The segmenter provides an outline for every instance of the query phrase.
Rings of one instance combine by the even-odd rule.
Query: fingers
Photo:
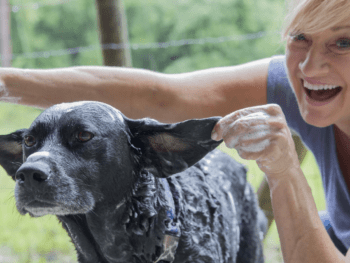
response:
[[[293,141],[283,113],[281,109],[278,105],[266,105],[239,110],[230,114],[221,119],[215,126],[211,137],[216,140],[223,139],[227,147],[236,149],[241,158],[249,160],[256,160],[260,168],[266,173],[278,173],[282,171],[292,164],[296,158],[294,155],[295,149]]]
[[[270,135],[272,131],[272,128],[268,121],[268,117],[264,116],[255,116],[255,118],[242,118],[237,120],[229,126],[224,128],[222,135],[227,147],[231,148],[235,148],[238,143],[242,146],[243,143],[258,141],[266,139],[266,137]]]
[[[213,129],[212,134],[212,139],[218,141],[228,136],[234,136],[234,131],[241,132],[249,127],[256,125],[263,125],[257,128],[258,129],[260,128],[262,132],[267,129],[266,124],[267,120],[270,120],[270,124],[274,124],[270,117],[279,117],[284,116],[281,109],[278,105],[274,104],[270,104],[268,105],[252,107],[236,111],[228,115],[223,118],[217,123]],[[279,125],[276,121],[274,125]]]
[[[6,88],[5,89],[5,85],[0,79],[0,98],[3,97],[4,97],[8,96],[8,92]]]
[[[3,82],[0,79],[0,101],[8,102],[13,103],[19,103],[17,102],[21,99],[13,97],[8,96],[10,95],[8,90]]]

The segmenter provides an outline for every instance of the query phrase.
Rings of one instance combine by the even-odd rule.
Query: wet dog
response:
[[[27,213],[34,217],[55,214],[75,244],[79,262],[103,263],[112,262],[137,263],[145,262],[204,263],[237,262],[263,262],[262,243],[262,233],[265,222],[251,186],[246,182],[246,169],[224,153],[214,149],[220,143],[210,139],[211,131],[219,117],[196,120],[190,120],[174,124],[163,124],[151,119],[134,120],[127,118],[112,106],[97,102],[78,102],[56,105],[43,112],[28,129],[19,130],[10,134],[0,136],[0,163],[10,176],[16,181],[15,194],[17,210],[23,215]]]

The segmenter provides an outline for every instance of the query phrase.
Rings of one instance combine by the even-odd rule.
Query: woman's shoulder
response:
[[[285,62],[285,56],[281,55],[277,56],[275,56],[271,58],[270,63],[268,68],[268,72],[267,87],[269,88],[277,86],[275,85],[282,86],[289,86]]]
[[[292,107],[298,109],[297,102],[292,89],[289,82],[285,62],[285,56],[274,56],[271,60],[268,68],[267,87],[267,103],[275,103],[279,104],[282,108],[286,107],[290,109]]]

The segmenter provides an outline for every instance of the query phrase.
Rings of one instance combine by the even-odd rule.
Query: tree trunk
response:
[[[0,38],[1,44],[0,42],[1,51],[0,49],[1,55],[1,66],[4,67],[9,67],[11,66],[12,52],[11,45],[10,24],[10,14],[11,10],[9,5],[8,0],[0,0]]]
[[[128,39],[127,23],[125,11],[123,5],[122,0],[96,0],[96,4],[97,8],[99,24],[100,28],[100,40],[102,48],[103,57],[104,61],[104,65],[109,66],[117,66],[130,67],[132,66],[130,50]]]

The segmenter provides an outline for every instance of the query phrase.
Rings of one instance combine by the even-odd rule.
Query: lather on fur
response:
[[[219,150],[212,150],[220,143],[210,139],[211,130],[219,118],[215,117],[172,124],[163,124],[151,119],[132,120],[127,118],[111,106],[97,102],[80,102],[53,106],[42,113],[29,128],[0,136],[0,163],[11,177],[16,181],[15,194],[17,210],[23,215],[27,213],[34,217],[55,214],[75,244],[79,262],[104,263],[114,262],[135,263],[147,262],[202,263],[240,262],[263,262],[261,237],[267,222],[258,206],[254,192],[246,180],[246,169]]]

